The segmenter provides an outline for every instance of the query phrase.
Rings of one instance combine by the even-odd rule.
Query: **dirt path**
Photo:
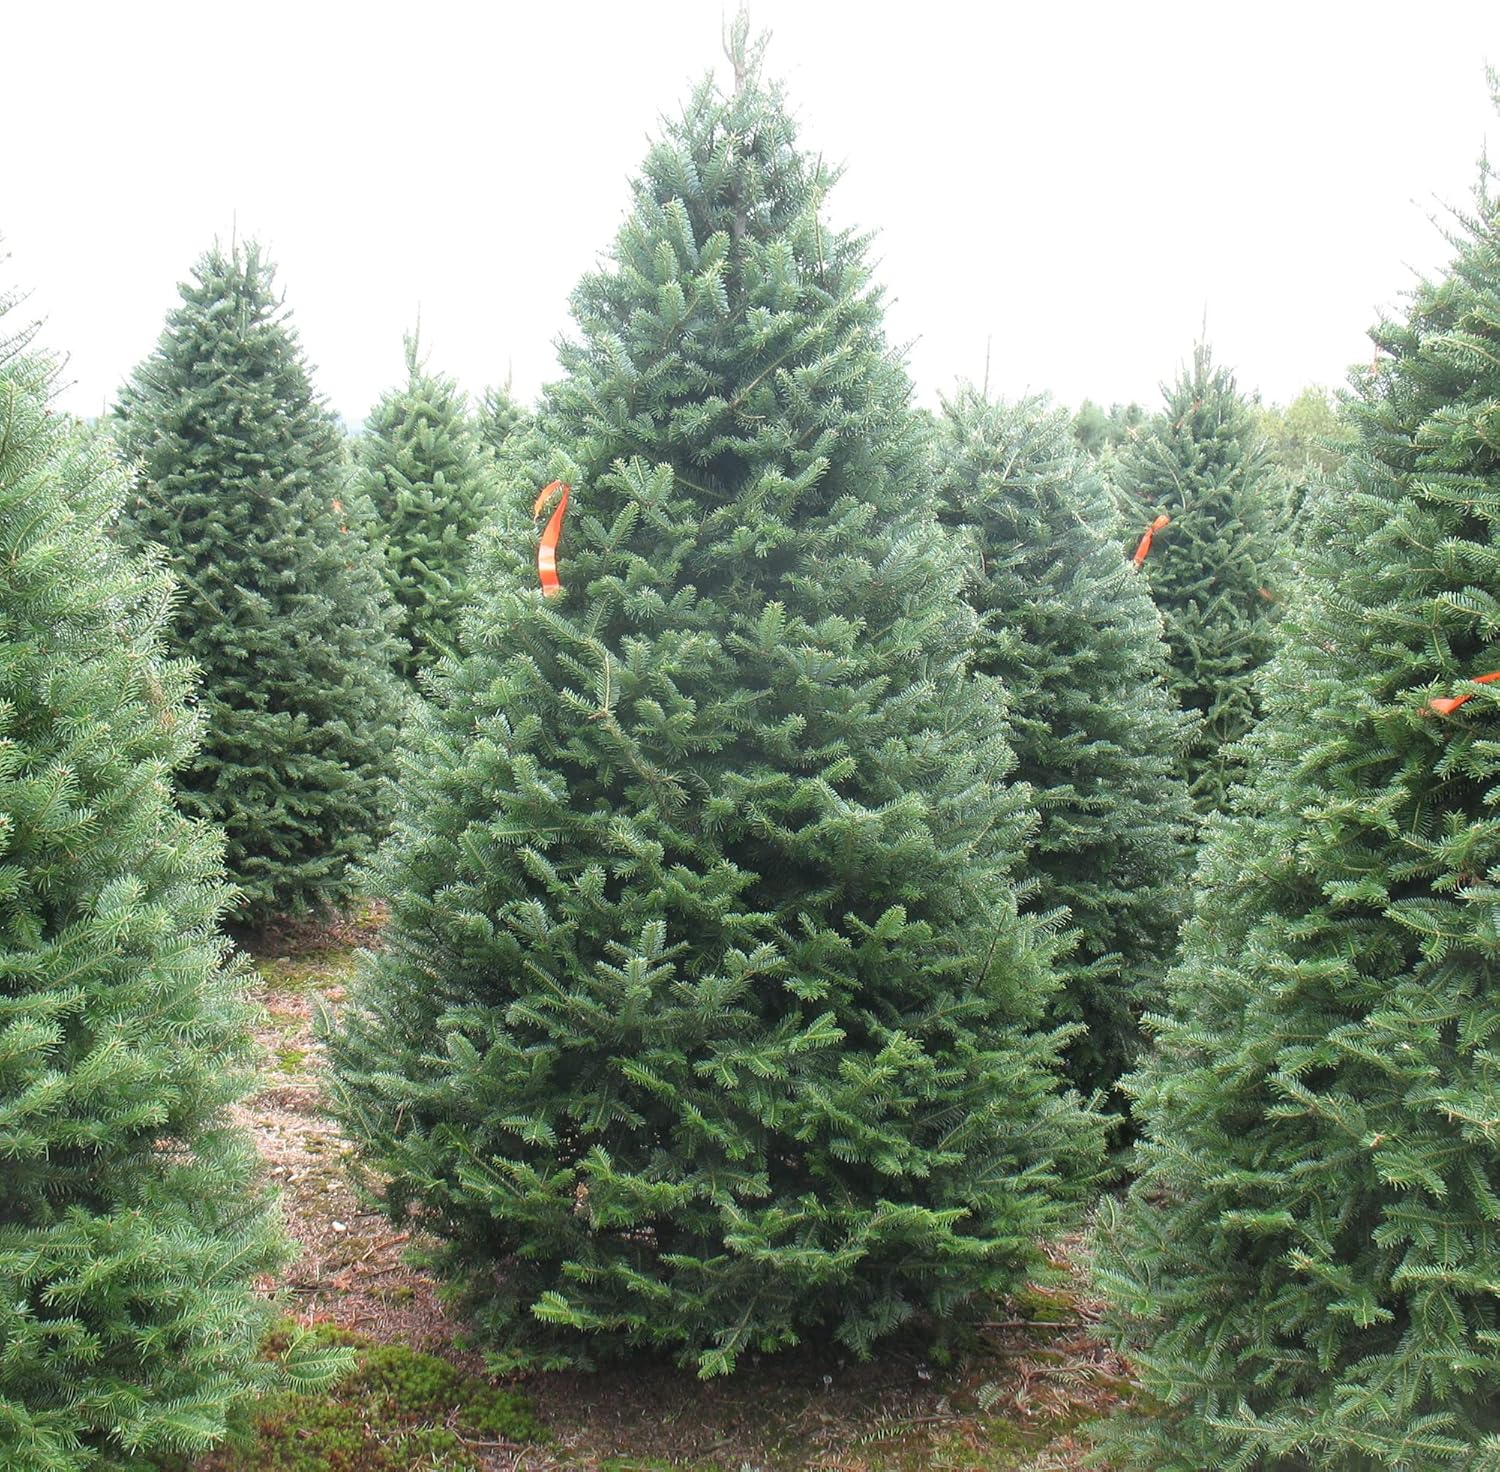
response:
[[[749,1363],[731,1379],[705,1383],[668,1365],[634,1365],[628,1370],[514,1377],[498,1382],[525,1392],[553,1438],[543,1447],[470,1447],[478,1467],[513,1472],[649,1472],[678,1467],[704,1472],[777,1472],[800,1467],[820,1472],[978,1472],[1062,1472],[1083,1465],[1075,1427],[1115,1405],[1128,1384],[1126,1367],[1091,1334],[1096,1309],[1079,1290],[1039,1290],[985,1333],[985,1350],[942,1372],[924,1362],[919,1349],[894,1347],[868,1366],[806,1353]],[[313,1026],[317,1009],[341,1004],[359,944],[379,943],[374,921],[330,935],[284,937],[263,949],[258,963],[265,1020],[257,1035],[266,1055],[266,1085],[239,1108],[282,1195],[288,1230],[303,1249],[282,1283],[294,1316],[306,1323],[330,1323],[377,1341],[438,1354],[468,1374],[484,1374],[463,1322],[444,1308],[434,1281],[404,1259],[413,1244],[356,1194],[348,1169],[353,1152],[323,1112],[318,1079],[325,1060]]]
[[[319,1005],[336,1008],[344,999],[344,984],[354,965],[352,948],[264,958],[258,967],[266,984],[260,998],[267,1020],[256,1036],[266,1052],[267,1084],[241,1106],[242,1121],[250,1128],[273,1181],[280,1188],[287,1229],[303,1250],[282,1284],[298,1317],[311,1321],[326,1321],[377,1339],[447,1353],[462,1330],[437,1301],[434,1281],[404,1264],[407,1234],[394,1232],[382,1215],[356,1194],[348,1168],[353,1154],[335,1124],[323,1113],[319,1079],[326,1051],[316,1037],[314,1021]]]

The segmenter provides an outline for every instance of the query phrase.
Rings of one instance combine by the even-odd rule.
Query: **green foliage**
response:
[[[137,370],[119,405],[122,442],[141,467],[138,488],[125,507],[124,530],[132,545],[159,544],[185,591],[172,616],[173,641],[201,671],[205,736],[200,750],[180,776],[183,808],[225,827],[229,873],[244,897],[236,918],[249,924],[340,905],[352,896],[348,866],[365,855],[385,823],[385,778],[402,700],[392,677],[391,613],[361,506],[344,504],[341,439],[332,416],[313,394],[297,340],[273,291],[272,270],[252,244],[228,254],[216,247],[201,259],[151,358]]]
[[[975,1296],[1015,1285],[1098,1158],[1100,1123],[1058,1090],[1055,1039],[1040,1026],[1051,986],[1044,926],[1018,918],[1009,876],[1033,819],[1009,769],[995,682],[965,677],[975,618],[959,596],[953,550],[937,527],[909,384],[887,343],[862,236],[828,228],[819,211],[832,176],[800,149],[780,94],[762,84],[740,20],[731,96],[706,83],[650,153],[611,259],[574,293],[578,335],[543,406],[529,486],[561,474],[575,489],[560,552],[562,594],[549,601],[537,588],[536,535],[503,524],[487,537],[462,659],[439,672],[410,734],[398,828],[378,867],[393,912],[385,949],[365,967],[334,1043],[337,1113],[390,1182],[388,1205],[441,1233],[487,1303],[482,1323],[537,1356],[660,1346],[709,1374],[824,1331],[859,1353],[914,1314],[959,1315]]]
[[[0,1320],[0,1464],[9,1472],[55,1472],[134,1467],[154,1449],[202,1449],[222,1435],[227,1409],[265,1376],[253,1364],[265,1309],[253,1281],[283,1261],[285,1245],[246,1139],[228,1124],[228,1108],[247,1091],[247,1019],[241,970],[226,965],[218,924],[226,899],[218,834],[174,810],[172,783],[198,741],[189,668],[162,653],[171,584],[158,564],[125,558],[105,534],[128,489],[124,470],[99,438],[79,435],[46,404],[50,369],[14,338],[0,342]]]
[[[1145,430],[1148,417],[1146,410],[1135,402],[1125,405],[1113,404],[1107,411],[1086,398],[1080,405],[1071,422],[1072,432],[1081,448],[1091,456],[1098,457],[1118,450]]]
[[[432,374],[420,363],[416,338],[406,339],[407,383],[387,393],[376,407],[356,448],[358,494],[372,503],[383,548],[387,589],[402,613],[399,631],[406,645],[397,660],[397,670],[408,680],[456,646],[458,615],[468,597],[467,570],[470,538],[483,522],[494,501],[494,470],[469,422],[466,399],[453,380]]]
[[[474,1443],[535,1443],[547,1437],[526,1396],[462,1373],[439,1357],[394,1344],[376,1344],[360,1336],[322,1326],[310,1336],[314,1342],[343,1356],[343,1373],[328,1394],[291,1390],[268,1395],[252,1408],[245,1426],[197,1472],[462,1472],[477,1472],[484,1464]],[[188,1472],[187,1468],[168,1461],[162,1472]]]
[[[366,1397],[389,1405],[393,1415],[400,1418],[440,1420],[455,1408],[460,1408],[465,1431],[471,1435],[513,1441],[533,1441],[544,1434],[524,1396],[459,1373],[450,1363],[430,1354],[416,1353],[400,1345],[375,1346],[363,1357],[354,1386]]]
[[[1056,1018],[1085,1027],[1068,1048],[1069,1073],[1084,1091],[1110,1090],[1138,1053],[1140,1013],[1154,1001],[1183,916],[1193,817],[1179,769],[1189,729],[1165,685],[1166,654],[1152,597],[1121,554],[1108,492],[1071,432],[1067,414],[1036,398],[1012,405],[991,404],[970,387],[947,402],[933,450],[942,521],[960,530],[966,544],[967,596],[982,620],[975,651],[975,668],[1002,681],[1010,695],[1009,739],[1018,759],[1014,776],[1031,784],[1042,821],[1026,866],[1036,885],[1032,905],[1045,912],[1066,906],[1078,943],[1059,965],[1066,986],[1053,1003]]]
[[[1382,355],[1351,408],[1361,440],[1332,494],[1319,500],[1299,598],[1266,681],[1267,719],[1248,747],[1253,779],[1230,818],[1213,825],[1168,1016],[1160,1021],[1160,1056],[1134,1083],[1146,1129],[1141,1178],[1124,1210],[1106,1210],[1099,1273],[1114,1302],[1119,1339],[1169,1412],[1120,1431],[1125,1465],[1195,1472],[1203,1467],[1477,1472],[1500,1465],[1500,956],[1496,880],[1500,873],[1500,695],[1467,679],[1500,667],[1500,437],[1500,365],[1493,350],[1500,313],[1500,220],[1493,197],[1483,194],[1448,276],[1417,289],[1406,321],[1385,321],[1373,335]],[[1435,695],[1473,697],[1447,716],[1427,706]]]
[[[1354,446],[1351,430],[1340,419],[1337,401],[1325,388],[1315,385],[1304,389],[1288,405],[1261,407],[1257,414],[1258,428],[1270,459],[1286,485],[1288,511],[1296,540],[1300,541],[1307,519],[1306,504],[1337,473]]]
[[[498,460],[503,458],[507,452],[507,443],[513,436],[522,435],[532,426],[533,417],[512,395],[508,384],[501,387],[493,387],[485,391],[477,418],[477,429],[480,440]]]
[[[1163,616],[1173,691],[1183,708],[1200,716],[1185,764],[1191,797],[1201,813],[1221,809],[1240,768],[1233,745],[1253,726],[1258,714],[1253,678],[1272,650],[1271,605],[1283,592],[1285,493],[1260,440],[1254,412],[1227,370],[1214,367],[1208,347],[1200,343],[1145,432],[1125,445],[1114,474],[1129,549],[1160,514],[1171,516],[1171,524],[1158,533],[1142,569]]]
[[[1314,385],[1303,389],[1289,404],[1259,407],[1257,415],[1258,428],[1270,458],[1294,484],[1304,483],[1315,476],[1330,476],[1340,469],[1353,445],[1347,441],[1334,396],[1325,387]]]

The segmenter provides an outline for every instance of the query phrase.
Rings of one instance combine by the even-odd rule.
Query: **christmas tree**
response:
[[[170,586],[159,566],[127,560],[105,534],[128,488],[125,473],[97,437],[82,435],[47,407],[50,367],[14,335],[0,342],[0,944],[0,1464],[9,1472],[72,1472],[85,1468],[139,1468],[153,1452],[201,1450],[223,1435],[226,1411],[272,1368],[255,1362],[268,1304],[254,1293],[254,1279],[282,1262],[285,1245],[246,1140],[228,1124],[227,1110],[246,1090],[247,1035],[240,972],[226,965],[217,923],[226,902],[217,834],[174,811],[172,773],[191,759],[197,735],[187,666],[162,654]]]
[[[1032,820],[1022,791],[1011,786],[995,683],[965,675],[975,620],[957,593],[954,551],[935,520],[908,380],[886,338],[861,236],[823,223],[830,173],[800,148],[780,93],[763,82],[742,16],[735,30],[733,92],[705,83],[650,153],[612,257],[573,297],[579,332],[543,405],[533,485],[560,474],[571,488],[553,598],[538,587],[536,538],[501,529],[487,539],[463,660],[439,675],[405,763],[403,811],[379,872],[393,911],[387,948],[367,967],[334,1046],[340,1116],[390,1182],[389,1206],[442,1234],[488,1299],[486,1326],[533,1353],[660,1347],[710,1373],[824,1332],[858,1353],[915,1315],[957,1316],[978,1297],[1015,1285],[1098,1157],[1100,1124],[1057,1084],[1045,927],[1018,918],[1010,877]]]
[[[498,458],[505,452],[507,442],[514,435],[524,432],[531,424],[531,415],[513,396],[508,382],[505,386],[493,387],[485,391],[477,418],[478,433],[482,442]]]
[[[351,896],[349,865],[364,856],[385,825],[388,764],[403,700],[391,671],[397,647],[389,629],[394,616],[369,535],[368,514],[343,485],[342,442],[332,415],[314,395],[296,336],[273,289],[273,271],[256,246],[214,248],[201,259],[152,356],[137,370],[119,405],[122,443],[140,465],[141,479],[125,510],[125,531],[133,545],[159,544],[185,591],[171,619],[174,642],[201,670],[204,744],[180,779],[184,809],[224,825],[230,876],[243,895],[236,919],[253,926],[273,917],[337,907]]]
[[[1318,497],[1300,588],[1264,686],[1268,715],[1248,746],[1251,778],[1231,818],[1214,825],[1156,1059],[1134,1082],[1144,1123],[1143,1174],[1123,1211],[1106,1211],[1100,1274],[1115,1303],[1120,1339],[1167,1410],[1120,1430],[1129,1467],[1466,1470],[1500,1466],[1500,935],[1497,912],[1500,685],[1480,681],[1500,665],[1500,451],[1495,433],[1500,371],[1493,349],[1500,312],[1500,214],[1484,192],[1449,276],[1416,290],[1408,317],[1377,328],[1378,367],[1359,384],[1358,444],[1332,493]]]
[[[1059,965],[1066,984],[1053,1006],[1058,1019],[1084,1026],[1067,1051],[1070,1073],[1083,1091],[1110,1090],[1137,1053],[1139,1014],[1157,991],[1183,915],[1192,814],[1179,768],[1190,727],[1164,684],[1166,655],[1152,598],[1119,549],[1114,513],[1106,488],[1076,439],[1067,414],[1039,398],[1002,406],[965,387],[946,403],[933,450],[942,519],[965,537],[966,592],[981,620],[975,667],[1001,680],[1009,693],[1009,740],[1018,758],[1014,776],[1032,784],[1042,823],[1026,865],[1038,910],[1066,907],[1078,943]]]
[[[1092,457],[1112,456],[1122,446],[1145,430],[1148,416],[1146,409],[1134,401],[1126,405],[1112,404],[1108,411],[1086,398],[1080,405],[1072,421],[1073,432],[1080,446]]]
[[[397,660],[398,671],[409,680],[456,644],[456,618],[467,597],[468,540],[484,519],[494,499],[494,472],[469,421],[465,398],[453,380],[430,373],[419,361],[416,338],[406,339],[407,383],[385,395],[375,409],[357,448],[357,489],[372,503],[385,554],[386,584],[402,615],[399,629],[407,647]]]
[[[1182,708],[1201,717],[1186,757],[1186,773],[1194,803],[1204,813],[1221,808],[1240,768],[1232,746],[1253,726],[1257,713],[1253,677],[1271,651],[1273,602],[1281,592],[1286,494],[1260,439],[1253,408],[1237,390],[1231,373],[1214,365],[1208,348],[1200,343],[1145,432],[1125,442],[1113,473],[1130,547],[1162,516],[1171,520],[1157,531],[1141,567],[1163,616],[1172,669],[1171,684]]]

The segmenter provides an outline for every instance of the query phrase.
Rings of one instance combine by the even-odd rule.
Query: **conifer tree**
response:
[[[512,436],[524,432],[530,425],[532,416],[513,396],[508,382],[505,386],[493,387],[485,391],[477,418],[478,433],[481,440],[497,458],[501,455]]]
[[[1134,402],[1124,405],[1115,402],[1108,411],[1086,398],[1080,405],[1072,421],[1073,432],[1080,446],[1093,458],[1111,456],[1129,440],[1144,430],[1148,416],[1144,407]]]
[[[1294,557],[1316,519],[1310,506],[1323,494],[1345,458],[1354,433],[1340,413],[1339,398],[1318,384],[1305,388],[1288,406],[1257,406],[1258,425],[1271,462],[1282,483],[1286,520],[1286,540]]]
[[[536,538],[503,526],[488,538],[462,662],[439,673],[404,766],[404,807],[379,871],[393,908],[388,947],[365,970],[334,1046],[341,1118],[388,1179],[393,1214],[414,1208],[488,1292],[490,1330],[561,1354],[660,1346],[709,1374],[730,1371],[739,1356],[827,1331],[858,1352],[916,1314],[959,1315],[977,1296],[1013,1285],[1097,1159],[1100,1126],[1056,1081],[1056,1040],[1041,1025],[1051,981],[1042,926],[1019,919],[1009,876],[1031,822],[1023,791],[1012,787],[994,683],[963,676],[975,619],[957,594],[953,552],[935,520],[908,381],[886,339],[861,236],[827,227],[819,211],[832,175],[800,149],[781,94],[763,83],[742,15],[735,32],[733,93],[706,82],[650,153],[612,256],[573,296],[579,332],[543,405],[533,484],[560,473],[572,488],[555,599],[537,588]]]
[[[512,397],[508,386],[487,390],[478,417],[478,431],[481,441],[491,456],[497,488],[509,485],[513,493],[529,473],[527,462],[538,446],[531,442],[536,426],[535,415]],[[508,504],[502,495],[495,514],[501,514]]]
[[[139,486],[127,504],[124,525],[132,545],[159,544],[185,591],[171,621],[175,643],[201,670],[206,738],[180,781],[185,810],[224,825],[230,876],[243,895],[236,919],[248,923],[338,906],[350,897],[349,865],[366,854],[385,823],[387,769],[403,698],[393,676],[392,612],[370,536],[368,509],[343,484],[342,441],[333,417],[313,392],[297,338],[273,288],[273,270],[253,243],[228,252],[215,247],[200,260],[154,352],[126,386],[119,409],[122,443],[141,466]]]
[[[1101,478],[1076,440],[1067,413],[1038,398],[1004,406],[965,386],[945,406],[933,450],[941,519],[965,538],[966,593],[981,620],[974,667],[1001,680],[1009,693],[1009,739],[1018,759],[1014,776],[1031,784],[1042,821],[1026,864],[1038,910],[1066,907],[1078,944],[1059,964],[1066,985],[1053,1006],[1059,1020],[1084,1025],[1067,1050],[1070,1074],[1085,1092],[1111,1089],[1138,1052],[1140,1012],[1154,1001],[1183,916],[1192,816],[1179,766],[1190,727],[1164,684],[1166,660],[1158,614],[1149,593],[1120,552],[1114,510]]]
[[[430,373],[419,360],[416,338],[406,339],[407,382],[402,388],[388,392],[376,407],[357,447],[357,490],[372,503],[383,549],[386,584],[402,615],[398,632],[406,643],[396,662],[399,672],[408,680],[455,646],[457,616],[467,597],[468,540],[484,519],[494,499],[495,474],[468,419],[468,405],[454,380]]]
[[[1113,473],[1130,548],[1159,516],[1170,517],[1141,565],[1164,620],[1174,692],[1183,708],[1201,716],[1184,767],[1195,804],[1204,813],[1220,808],[1238,773],[1238,759],[1228,747],[1251,729],[1257,714],[1253,677],[1271,651],[1273,601],[1281,594],[1285,492],[1259,437],[1254,410],[1237,389],[1231,372],[1214,366],[1208,346],[1200,344],[1173,386],[1164,389],[1165,404],[1144,433],[1125,442]]]
[[[1288,514],[1294,522],[1310,489],[1334,476],[1346,455],[1347,428],[1340,418],[1338,398],[1321,385],[1310,385],[1286,405],[1257,406],[1258,426],[1268,455],[1286,485]]]
[[[1312,511],[1317,520],[1279,652],[1265,678],[1266,720],[1248,745],[1252,782],[1211,835],[1156,1060],[1133,1083],[1146,1129],[1141,1178],[1124,1210],[1107,1212],[1100,1259],[1122,1342],[1169,1413],[1121,1427],[1125,1465],[1197,1472],[1203,1467],[1477,1472],[1500,1465],[1500,939],[1497,922],[1500,685],[1475,682],[1500,666],[1500,450],[1495,432],[1500,374],[1493,348],[1500,311],[1500,214],[1484,191],[1448,277],[1417,289],[1407,318],[1377,328],[1378,369],[1358,384],[1359,447]]]
[[[285,1247],[270,1198],[256,1185],[253,1153],[226,1113],[246,1089],[247,1024],[239,971],[226,966],[217,924],[226,902],[218,834],[174,811],[171,782],[197,741],[188,667],[162,653],[170,585],[159,566],[127,560],[105,534],[127,490],[127,475],[97,437],[81,435],[47,407],[49,367],[13,335],[0,342],[0,1464],[9,1472],[139,1468],[153,1452],[200,1451],[223,1434],[226,1410],[266,1375],[255,1359],[269,1304],[254,1293],[254,1277],[280,1265]]]

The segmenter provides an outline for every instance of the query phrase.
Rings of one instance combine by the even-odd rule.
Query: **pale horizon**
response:
[[[1439,270],[1452,253],[1433,218],[1469,204],[1485,139],[1499,134],[1484,65],[1500,58],[1500,11],[1480,4],[1435,4],[1416,23],[1408,6],[1271,4],[1237,21],[1192,5],[1080,6],[1044,15],[982,11],[943,0],[915,9],[759,0],[751,20],[772,33],[765,72],[785,83],[805,148],[847,168],[826,209],[832,223],[872,229],[892,341],[906,343],[919,401],[931,404],[960,378],[988,381],[999,396],[1046,391],[1063,403],[1154,402],[1201,330],[1245,390],[1284,404],[1310,383],[1334,387],[1370,352],[1366,332],[1421,274]],[[67,2],[6,17],[15,58],[8,104],[43,143],[7,163],[0,286],[28,292],[27,314],[44,317],[43,343],[68,360],[60,405],[85,417],[100,413],[153,344],[196,258],[232,231],[267,248],[323,396],[353,428],[403,372],[402,335],[420,319],[424,357],[475,397],[508,377],[525,402],[558,372],[553,342],[571,326],[566,300],[579,276],[609,249],[650,136],[709,68],[725,73],[719,37],[732,8],[686,0],[650,0],[630,10],[589,0],[546,15],[436,3],[418,20],[388,4],[359,9],[273,0],[252,15],[177,3],[119,7]]]

